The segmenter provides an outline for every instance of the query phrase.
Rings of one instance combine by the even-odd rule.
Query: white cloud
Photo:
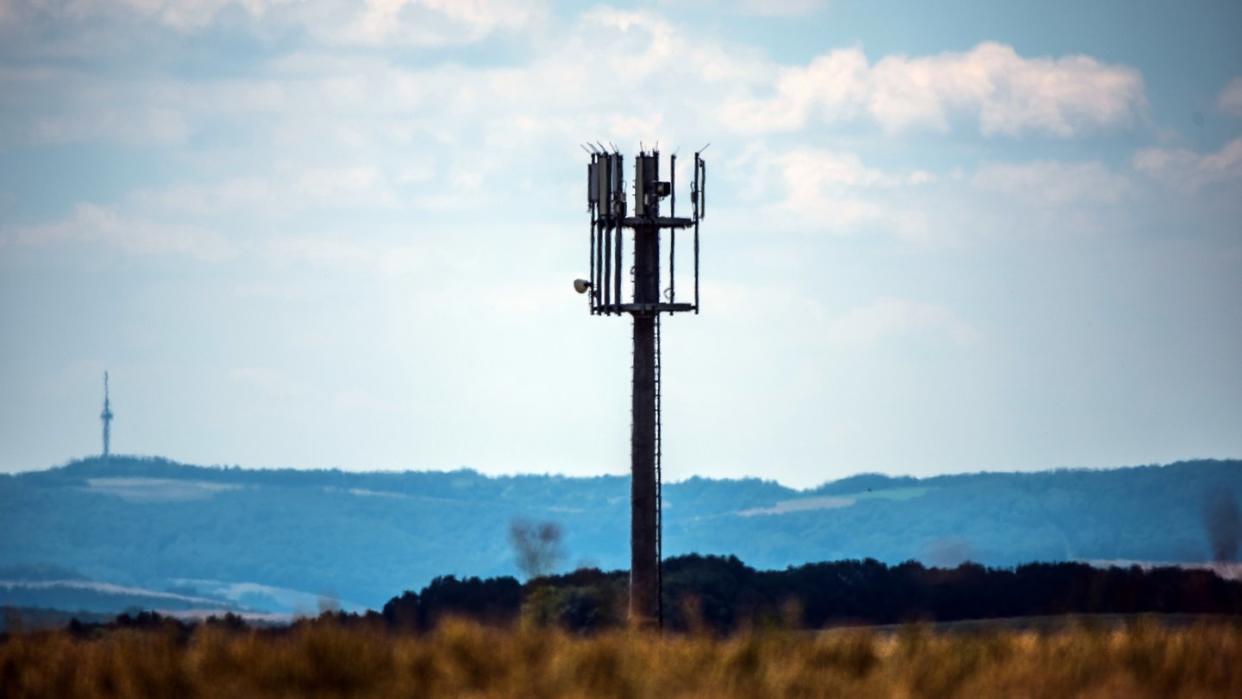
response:
[[[395,244],[360,240],[356,237],[319,235],[279,235],[268,240],[261,245],[260,250],[268,259],[281,263],[295,262],[307,264],[316,268],[353,268],[391,276],[403,274],[427,267],[429,256],[427,247],[412,243]]]
[[[205,261],[221,261],[234,256],[238,250],[230,241],[214,231],[191,226],[166,224],[150,220],[124,217],[112,209],[91,204],[78,204],[70,215],[59,221],[47,224],[0,229],[0,235],[11,240],[13,244],[27,246],[92,244],[102,244],[128,253],[142,255],[181,255]]]
[[[813,116],[821,116],[826,121],[846,121],[856,118],[863,112],[868,90],[868,62],[860,49],[839,49],[813,59],[806,67],[781,68],[763,87],[771,85],[776,95],[767,99],[742,98],[726,103],[723,108],[723,124],[739,132],[789,131],[804,128]]]
[[[528,153],[550,144],[592,138],[612,139],[627,149],[640,140],[687,145],[714,131],[753,133],[802,129],[823,122],[870,120],[891,131],[919,128],[947,129],[957,115],[975,119],[985,134],[1036,131],[1066,136],[1132,119],[1144,102],[1141,77],[1129,67],[1105,65],[1085,56],[1025,59],[1003,44],[982,44],[969,52],[920,57],[888,56],[872,64],[858,47],[835,50],[800,66],[782,68],[758,50],[697,36],[653,13],[602,7],[587,11],[550,37],[532,42],[532,57],[517,65],[409,64],[376,53],[341,50],[339,34],[354,31],[355,19],[331,20],[332,36],[316,36],[298,50],[255,65],[247,75],[222,79],[143,78],[100,85],[96,75],[74,74],[43,82],[40,91],[19,90],[37,120],[8,131],[40,141],[117,140],[182,143],[203,127],[226,128],[285,149],[387,149],[429,143],[452,148],[463,157],[489,162],[518,150]],[[485,33],[522,24],[523,12],[499,5],[437,2],[374,3],[354,13],[402,17],[415,10],[451,15]],[[375,41],[400,41],[396,30],[378,20],[368,31]],[[295,11],[282,5],[264,8],[266,14]]]
[[[729,12],[745,16],[793,18],[814,14],[830,6],[829,0],[726,0],[722,2],[718,0],[659,0],[658,4],[665,7],[675,7],[684,11],[691,9],[700,12],[720,13]]]
[[[1242,137],[1225,144],[1218,152],[1203,155],[1187,149],[1150,148],[1141,150],[1133,157],[1133,165],[1138,170],[1179,189],[1196,190],[1206,186],[1242,177]]]
[[[332,208],[367,208],[371,210],[396,206],[399,200],[390,178],[375,166],[341,164],[333,167],[277,168],[275,172],[234,177],[215,182],[173,184],[163,188],[137,190],[129,196],[130,203],[163,216],[183,217],[190,216],[208,217],[242,212],[263,213],[265,218],[287,218],[310,210]]]
[[[247,209],[259,209],[265,204],[269,207],[278,204],[284,205],[276,194],[274,183],[267,178],[248,175],[224,180],[219,182],[199,184],[181,183],[157,189],[144,189],[133,192],[130,197],[133,202],[145,209],[180,216],[207,216]]]
[[[0,142],[15,141],[40,145],[109,140],[128,145],[164,145],[184,143],[191,130],[193,101],[179,100],[163,86],[137,88],[132,83],[91,74],[87,71],[39,65],[0,69],[0,88],[5,94],[5,110],[0,115],[4,127],[0,134]]]
[[[1016,135],[1030,130],[1068,138],[1088,129],[1131,123],[1146,105],[1141,75],[1130,67],[1104,64],[1088,56],[1076,55],[1057,58],[1023,58],[1011,47],[988,41],[965,53],[945,53],[927,57],[886,56],[871,66],[860,48],[842,49],[817,57],[804,67],[782,68],[774,80],[775,94],[767,98],[742,98],[726,106],[726,123],[741,132],[789,131],[804,128],[814,120],[832,123],[868,117],[890,133],[915,128],[946,130],[955,114],[976,120],[983,135]]]
[[[299,174],[296,189],[301,195],[314,198],[339,197],[366,193],[371,203],[391,201],[392,195],[388,191],[382,174],[374,167],[366,166],[356,166],[341,168],[325,168],[306,171]]]
[[[791,191],[806,192],[819,190],[826,187],[839,188],[886,188],[929,183],[935,179],[933,175],[925,171],[918,170],[902,173],[890,173],[864,165],[860,157],[853,153],[820,149],[797,149],[776,156],[773,161],[781,171]]]
[[[353,42],[375,45],[405,43],[426,46],[435,46],[478,41],[501,29],[518,30],[528,26],[541,15],[544,9],[541,3],[518,0],[368,0],[360,16],[344,27],[343,35]],[[331,40],[335,34],[329,32],[324,38]],[[319,30],[332,30],[326,25]]]
[[[368,0],[361,2],[349,0],[166,0],[16,0],[0,5],[0,20],[32,22],[42,17],[57,22],[108,19],[152,22],[186,34],[211,27],[223,14],[238,13],[257,27],[264,25],[300,28],[323,43],[376,46],[400,45],[443,46],[472,43],[484,39],[498,31],[524,30],[546,13],[546,4],[537,0]]]
[[[222,9],[235,6],[254,17],[261,17],[275,6],[294,4],[289,0],[38,0],[13,0],[4,2],[7,11],[0,11],[0,18],[7,17],[29,20],[39,14],[61,21],[80,21],[107,18],[139,19],[156,22],[180,31],[198,30],[210,24]]]
[[[791,17],[811,14],[825,8],[828,4],[827,0],[738,0],[737,5],[739,10],[744,13],[763,16],[770,16]]]
[[[827,334],[829,341],[835,344],[867,349],[887,340],[921,336],[946,339],[958,346],[963,347],[976,343],[980,337],[979,332],[949,310],[940,306],[899,298],[883,297],[869,304],[848,311],[831,322]]]
[[[921,213],[899,203],[898,191],[933,183],[937,177],[923,170],[887,171],[868,166],[854,153],[813,148],[798,148],[772,154],[764,148],[754,148],[730,164],[732,177],[756,183],[756,188],[748,194],[758,201],[771,197],[767,183],[774,182],[780,185],[775,204],[760,204],[767,212],[764,216],[768,226],[781,221],[800,230],[848,234],[864,229],[878,229],[912,240],[924,238],[927,232],[926,220]]]
[[[971,180],[972,184],[980,190],[999,193],[1042,208],[1056,209],[1077,204],[1114,204],[1120,201],[1130,189],[1130,182],[1125,176],[1115,173],[1100,162],[1084,162],[1036,161],[1027,163],[989,163],[979,166]]]
[[[251,74],[220,79],[156,79],[89,88],[90,76],[79,75],[64,85],[70,96],[53,114],[169,112],[183,116],[181,139],[205,126],[214,134],[231,128],[243,142],[269,144],[261,171],[249,157],[211,166],[210,170],[245,173],[217,184],[177,184],[165,190],[144,192],[128,202],[165,218],[254,211],[265,220],[292,221],[310,209],[413,210],[432,217],[504,206],[548,196],[540,175],[528,164],[546,160],[549,149],[571,150],[578,139],[612,140],[628,151],[640,140],[693,148],[719,128],[730,110],[775,81],[779,98],[763,101],[762,121],[788,119],[790,129],[811,125],[810,117],[876,119],[894,129],[948,122],[971,94],[983,128],[1042,128],[1013,87],[1046,78],[1049,113],[1074,126],[1117,115],[1102,107],[1091,113],[1065,84],[1077,76],[1130,75],[1129,69],[1105,66],[1086,58],[1023,59],[1007,47],[987,43],[969,52],[916,58],[895,55],[871,64],[860,49],[842,49],[817,58],[806,67],[781,69],[759,52],[694,35],[654,13],[597,7],[576,18],[553,42],[540,42],[531,58],[512,66],[398,62],[378,53],[307,47],[257,65]],[[716,149],[735,152],[756,145],[760,155],[713,178],[740,201],[755,196],[754,210],[779,226],[833,233],[884,231],[910,241],[930,236],[928,195],[908,196],[915,189],[941,181],[923,169],[875,168],[853,153],[811,147],[770,154],[761,142],[725,138]],[[1085,166],[1033,174],[997,169],[976,182],[1032,197],[1021,189],[1022,177],[1042,176],[1049,185],[1042,194],[1053,203],[1077,196],[1057,176],[1070,175],[1096,185],[1099,198],[1115,197],[1120,185]],[[101,138],[100,125],[81,120],[79,138]],[[132,120],[120,118],[102,122],[121,139]],[[326,256],[309,249],[283,255],[322,262]],[[1141,81],[1133,74],[1134,104],[1142,102]],[[404,6],[372,6],[375,12],[404,12]],[[925,95],[902,108],[899,94]]]
[[[519,151],[526,156],[552,144],[565,145],[590,138],[611,139],[628,149],[639,140],[673,142],[700,137],[725,95],[763,78],[765,61],[757,51],[691,36],[655,14],[602,7],[585,12],[551,40],[539,42],[528,58],[511,65],[400,61],[387,54],[347,50],[326,41],[312,41],[291,52],[251,65],[245,73],[221,78],[119,73],[103,76],[72,68],[52,76],[0,74],[0,87],[9,84],[23,108],[10,110],[6,139],[61,142],[110,140],[131,143],[179,143],[208,130],[272,145],[275,149],[305,155],[339,149],[391,152],[394,146],[436,158],[425,148],[449,149],[463,160],[492,164]],[[447,171],[453,168],[450,162],[436,162]]]
[[[264,246],[266,252],[272,259],[304,262],[317,266],[355,265],[368,267],[376,263],[379,258],[377,251],[354,240],[318,236],[292,235],[282,235],[267,241]]]
[[[63,143],[107,139],[119,141],[126,144],[153,145],[173,144],[183,142],[189,133],[189,126],[184,114],[175,109],[135,105],[125,106],[119,104],[112,108],[95,111],[75,111],[39,118],[33,123],[29,136],[34,143]]]
[[[1238,77],[1231,80],[1221,92],[1217,100],[1218,109],[1223,112],[1235,116],[1242,116],[1242,77]]]

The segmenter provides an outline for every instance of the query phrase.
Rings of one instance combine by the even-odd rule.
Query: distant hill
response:
[[[351,473],[334,470],[255,470],[181,465],[159,458],[113,457],[109,460],[85,459],[49,470],[0,476],[0,606],[20,589],[24,606],[57,606],[31,593],[33,580],[79,580],[65,590],[90,590],[81,579],[254,610],[314,612],[321,598],[337,599],[344,608],[378,607],[403,589],[417,589],[442,574],[493,576],[517,573],[507,536],[512,520],[557,521],[566,533],[564,571],[585,563],[609,570],[628,566],[628,478],[621,477],[571,478],[555,476],[487,477],[472,471]],[[871,557],[892,564],[912,559],[948,566],[967,559],[999,567],[1031,561],[1113,560],[1199,563],[1212,558],[1208,530],[1211,497],[1242,497],[1242,461],[1199,461],[1108,470],[1062,470],[1033,473],[985,473],[919,478],[860,475],[797,491],[769,481],[694,479],[665,485],[665,554],[734,554],[758,568],[778,568],[810,562]]]

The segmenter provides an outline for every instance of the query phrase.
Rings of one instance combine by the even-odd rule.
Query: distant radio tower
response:
[[[102,423],[102,428],[103,450],[102,455],[106,460],[110,455],[110,424],[113,418],[113,414],[110,408],[108,385],[108,374],[105,370],[104,379],[105,396],[104,398],[103,409],[100,416]]]

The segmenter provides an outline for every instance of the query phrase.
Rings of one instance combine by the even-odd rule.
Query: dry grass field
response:
[[[915,625],[889,632],[851,629],[815,633],[775,630],[740,633],[727,638],[617,631],[582,638],[551,629],[499,629],[463,622],[446,623],[426,635],[398,635],[379,629],[317,621],[286,630],[239,630],[204,624],[188,635],[174,630],[112,629],[76,636],[63,632],[16,633],[0,643],[0,697],[290,697],[313,696],[412,697],[1083,697],[1242,697],[1242,625],[1220,622],[1178,627],[1142,620],[1117,626],[1070,623],[1045,631],[993,629],[945,632]]]

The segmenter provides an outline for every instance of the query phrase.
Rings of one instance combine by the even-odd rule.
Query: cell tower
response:
[[[108,371],[104,372],[104,383],[105,393],[103,407],[100,417],[102,424],[102,434],[103,448],[102,455],[104,459],[108,459],[110,455],[110,424],[113,418],[113,414],[110,408],[108,378]]]
[[[669,180],[661,181],[659,150],[641,150],[635,158],[633,187],[635,211],[628,216],[622,154],[591,147],[587,186],[590,221],[590,278],[574,280],[578,293],[588,293],[591,315],[631,315],[633,322],[631,461],[631,552],[629,617],[636,625],[662,625],[661,574],[662,550],[661,452],[661,384],[660,317],[662,313],[699,312],[699,222],[704,218],[706,167],[700,151],[694,153],[690,217],[676,217],[675,177],[676,153],[669,158]],[[676,253],[677,231],[693,230],[693,303],[676,302]],[[623,276],[626,229],[630,232],[629,299],[624,295]],[[668,245],[667,265],[661,256],[661,234],[666,228]],[[662,200],[668,198],[668,216],[662,214]],[[666,272],[667,286],[662,287],[662,275]]]

